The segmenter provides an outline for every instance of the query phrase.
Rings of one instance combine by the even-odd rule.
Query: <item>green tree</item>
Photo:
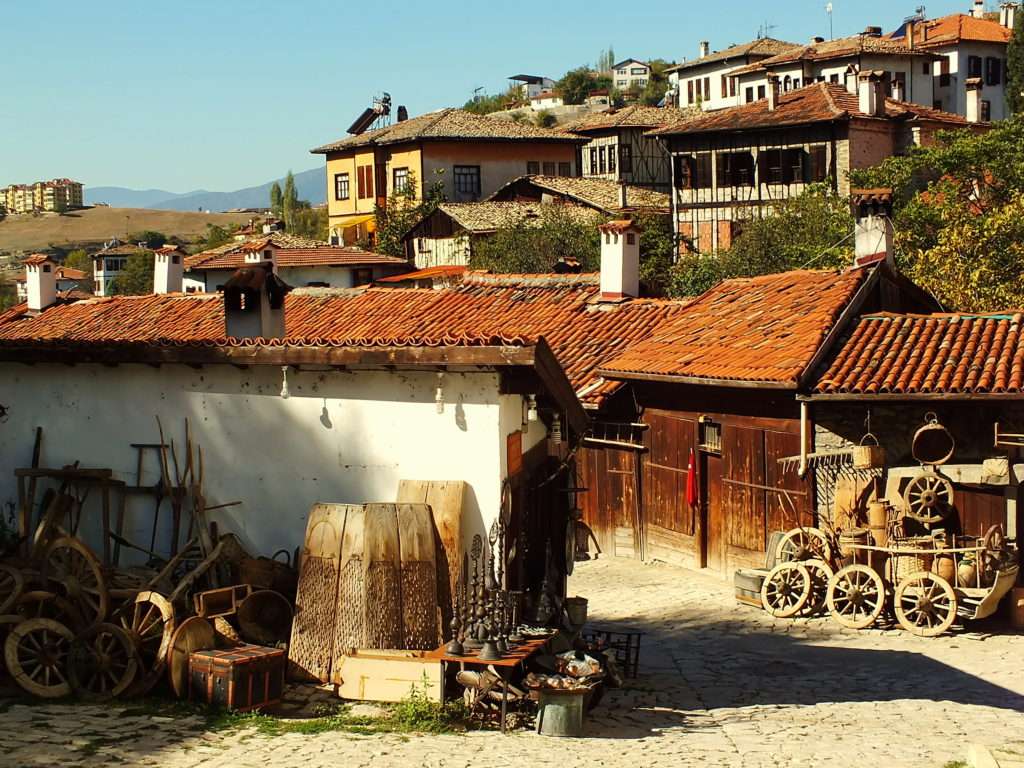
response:
[[[1007,69],[1006,100],[1007,106],[1012,114],[1024,114],[1024,12],[1019,7],[1015,15],[1015,21],[1013,33],[1007,50]]]
[[[579,217],[559,206],[544,206],[539,221],[502,227],[489,237],[474,242],[470,265],[475,269],[486,269],[496,273],[550,273],[560,260],[577,260],[583,271],[596,271],[600,263],[600,239],[596,226],[601,220],[600,215],[595,213],[592,222],[581,221]]]
[[[67,253],[63,261],[63,266],[69,268],[79,270],[85,273],[91,281],[93,273],[93,261],[85,249],[75,249]]]
[[[283,205],[283,194],[282,189],[279,183],[276,180],[271,186],[269,195],[270,199],[270,208],[274,216],[281,218]]]
[[[170,238],[163,233],[151,230],[145,230],[128,234],[128,241],[131,243],[141,243],[147,248],[154,249],[162,246],[170,242]]]
[[[10,272],[4,271],[0,271],[0,311],[6,310],[17,303],[17,295],[15,282]]]
[[[151,251],[139,250],[127,257],[125,266],[111,282],[111,292],[116,295],[144,295],[152,293],[153,289],[154,265],[154,256]]]
[[[609,44],[609,47],[599,53],[596,65],[596,71],[600,73],[606,73],[610,74],[613,67],[616,62],[613,46]]]
[[[534,121],[538,127],[547,128],[551,128],[557,125],[557,117],[549,110],[545,109],[537,112]]]
[[[292,224],[289,229],[292,234],[322,241],[327,241],[329,236],[328,229],[328,211],[326,206],[314,208],[305,201],[299,201],[299,206],[292,214]]]
[[[233,238],[229,231],[223,227],[215,224],[207,224],[207,231],[204,245],[205,249],[213,249],[231,242]]]
[[[655,59],[648,62],[651,72],[646,85],[638,94],[637,99],[640,103],[651,106],[657,106],[665,96],[668,86],[668,78],[664,71],[672,64],[663,59]]]
[[[410,171],[404,188],[394,192],[388,197],[386,207],[382,208],[378,206],[375,210],[376,222],[376,240],[374,248],[379,253],[403,258],[406,256],[402,239],[417,223],[433,213],[444,199],[443,172],[436,172],[436,178],[424,192],[423,200],[417,200],[417,181],[414,173]]]
[[[596,73],[588,67],[584,66],[569,71],[556,83],[555,91],[563,100],[565,104],[575,105],[583,104],[591,91],[597,89],[610,89],[613,81],[609,75]]]
[[[463,110],[476,114],[484,115],[505,110],[510,105],[524,101],[518,88],[513,85],[501,93],[490,95],[484,95],[474,94],[463,106]]]
[[[298,207],[298,200],[294,177],[290,169],[285,178],[285,182],[282,193],[282,211],[281,218],[284,220],[286,228],[290,229],[292,224],[292,217],[294,212]]]

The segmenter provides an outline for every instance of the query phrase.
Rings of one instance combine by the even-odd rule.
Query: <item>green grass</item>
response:
[[[944,764],[943,768],[968,768],[967,762],[960,760],[952,760]]]

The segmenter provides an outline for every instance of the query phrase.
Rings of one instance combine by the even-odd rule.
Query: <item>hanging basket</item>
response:
[[[912,442],[912,456],[922,465],[938,466],[947,463],[952,457],[955,450],[955,441],[951,433],[940,423],[934,413],[930,412],[925,417],[925,425],[921,427],[915,432]]]
[[[852,461],[854,469],[873,469],[885,467],[885,450],[880,444],[875,435],[869,432],[863,436],[858,445],[853,447]]]

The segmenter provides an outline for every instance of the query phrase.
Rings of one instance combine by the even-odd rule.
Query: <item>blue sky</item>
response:
[[[462,105],[478,85],[493,93],[506,87],[505,76],[523,71],[556,77],[569,68],[593,61],[611,43],[618,57],[692,59],[701,39],[710,39],[713,50],[753,38],[765,21],[773,26],[770,35],[799,42],[829,31],[824,0],[697,2],[647,0],[630,5],[617,0],[474,2],[372,0],[364,3],[320,0],[206,0],[132,0],[0,0],[0,46],[11,78],[0,84],[0,185],[68,175],[90,186],[156,187],[179,193],[193,189],[226,190],[261,183],[292,169],[305,170],[320,163],[307,149],[338,137],[377,92],[387,91],[414,114],[449,105]],[[833,0],[835,35],[852,34],[873,23],[890,30],[914,10],[914,0],[901,4],[880,0]],[[931,0],[926,6],[930,18],[968,9],[971,0]],[[625,5],[642,11],[623,13]]]

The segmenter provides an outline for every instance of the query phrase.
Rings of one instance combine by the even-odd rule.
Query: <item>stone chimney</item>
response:
[[[709,55],[710,51],[710,45],[709,41],[704,40],[699,43],[699,54],[701,59],[705,58]]]
[[[978,19],[984,18],[985,14],[985,4],[984,0],[973,0],[973,2],[970,15]]]
[[[55,303],[57,297],[56,284],[56,264],[44,254],[35,254],[25,259],[26,277],[27,306],[29,314],[38,314]]]
[[[618,301],[639,295],[639,253],[640,229],[633,221],[626,219],[607,222],[599,226],[601,241],[600,287],[602,301]]]
[[[887,188],[877,189],[856,189],[851,191],[853,213],[855,217],[855,253],[854,266],[859,267],[884,262],[894,267],[892,208],[892,190]]]
[[[624,181],[620,181],[618,187],[618,205],[620,209],[626,209],[628,206],[628,187]]]
[[[263,262],[255,265],[242,267],[225,283],[223,291],[225,307],[225,333],[227,337],[240,339],[253,338],[283,338],[285,334],[285,296],[292,289],[275,274],[272,262]]]
[[[767,81],[768,83],[767,91],[768,109],[771,112],[775,111],[778,105],[780,93],[780,79],[775,73],[768,73]]]
[[[183,292],[183,255],[180,249],[176,246],[166,244],[154,251],[154,285],[153,290],[154,294],[176,293]]]
[[[978,123],[982,121],[982,100],[983,82],[980,77],[975,77],[965,80],[966,95],[965,116],[968,122],[973,123]]]
[[[1003,27],[1014,30],[1016,13],[1018,12],[1018,3],[1005,2],[1000,5],[1000,23]]]
[[[876,117],[885,116],[885,102],[883,72],[875,70],[861,72],[858,76],[859,111],[865,114]]]

